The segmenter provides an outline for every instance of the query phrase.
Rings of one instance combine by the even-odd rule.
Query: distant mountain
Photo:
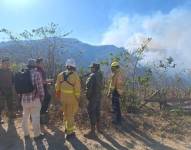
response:
[[[107,60],[110,58],[110,54],[117,54],[125,50],[123,49],[125,48],[119,48],[113,45],[109,45],[97,46],[84,43],[76,39],[68,38],[49,38],[45,40],[18,41],[16,43],[15,41],[3,42],[0,43],[0,58],[7,56],[11,58],[14,62],[22,63],[26,63],[28,59],[29,58],[34,57],[32,58],[41,57],[48,58],[48,50],[51,45],[50,43],[54,43],[55,48],[56,52],[56,62],[59,64],[64,64],[67,58],[73,58],[76,60],[78,67],[85,67],[89,66],[90,63],[94,61],[100,61]],[[140,65],[137,69],[136,74],[137,72],[137,76],[142,76],[148,68],[144,66]],[[181,82],[185,84],[182,85],[190,85],[191,81],[191,79],[182,73],[180,76],[182,78]],[[129,62],[128,66],[129,66],[125,73],[127,73],[129,78],[131,77],[132,68],[130,67],[132,62]],[[171,82],[167,84],[172,84],[172,82],[176,79],[171,78],[176,74],[174,73],[167,75],[168,81]],[[106,73],[111,70],[107,67],[103,69]],[[158,78],[158,74],[154,74],[154,77]],[[131,61],[132,61],[136,58],[131,57]],[[173,79],[173,81],[169,80]]]
[[[14,61],[19,62],[26,62],[28,58],[35,57],[46,57],[47,59],[48,47],[50,47],[50,42],[55,44],[52,45],[55,46],[56,54],[56,61],[59,63],[63,64],[67,58],[72,58],[76,59],[78,66],[86,66],[90,64],[91,62],[95,61],[99,61],[103,60],[108,59],[111,53],[115,54],[120,52],[124,50],[123,48],[119,48],[115,46],[111,45],[96,46],[84,43],[76,39],[68,38],[49,38],[45,40],[18,41],[18,42],[13,41],[5,42],[1,42],[0,45],[0,57],[7,56],[11,57]]]

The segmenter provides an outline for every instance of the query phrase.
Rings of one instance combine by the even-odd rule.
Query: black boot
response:
[[[103,133],[102,129],[101,128],[100,121],[98,120],[96,124],[97,130],[99,133]]]
[[[83,136],[89,139],[94,139],[96,136],[95,129],[95,125],[91,125],[91,131],[90,131],[86,134]]]
[[[69,134],[66,135],[66,139],[69,140],[70,140],[76,137],[76,135],[74,131],[73,133]]]

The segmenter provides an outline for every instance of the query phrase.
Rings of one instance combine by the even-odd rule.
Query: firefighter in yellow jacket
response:
[[[120,70],[120,66],[119,63],[115,61],[115,62],[112,63],[111,66],[112,75],[109,87],[108,96],[111,96],[112,100],[112,109],[113,117],[112,115],[113,120],[112,123],[117,124],[121,124],[122,119],[121,114],[120,103],[120,99],[123,94],[124,90],[124,75],[121,69]]]
[[[55,87],[57,96],[60,100],[62,108],[64,115],[64,122],[66,134],[66,138],[68,139],[74,137],[75,135],[74,129],[75,127],[74,121],[74,117],[78,110],[80,94],[80,87],[81,89],[80,81],[79,77],[76,71],[76,65],[74,60],[72,59],[68,59],[66,62],[66,70],[58,75]]]

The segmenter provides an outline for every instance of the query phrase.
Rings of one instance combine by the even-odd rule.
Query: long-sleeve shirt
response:
[[[122,95],[124,91],[124,83],[125,85],[124,81],[125,83],[124,75],[121,69],[118,69],[114,74],[113,72],[111,79],[109,87],[109,92],[114,91],[112,90],[116,90],[119,94],[120,95]]]
[[[101,94],[103,86],[103,79],[102,74],[99,70],[99,72],[91,73],[88,78],[86,82],[86,95],[88,99],[94,99],[92,98],[99,99],[101,96]]]
[[[22,100],[23,102],[27,102],[30,103],[30,102],[35,100],[36,98],[40,98],[41,102],[44,98],[44,94],[43,81],[41,76],[39,72],[34,69],[33,69],[29,72],[31,72],[31,76],[33,85],[35,86],[35,90],[32,92],[27,94],[23,94],[22,96]]]
[[[62,72],[58,75],[55,87],[56,93],[56,95],[58,95],[62,97],[61,99],[65,99],[63,98],[67,95],[73,95],[78,99],[80,98],[81,88],[80,79],[77,73],[75,72],[74,72],[69,76],[68,77],[67,81],[64,81],[64,77],[63,73],[65,72]]]
[[[37,67],[37,70],[41,75],[43,82],[44,86],[46,83],[46,73],[44,69],[39,67]]]

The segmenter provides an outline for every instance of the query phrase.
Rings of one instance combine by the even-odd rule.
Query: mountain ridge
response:
[[[36,40],[22,41],[14,41],[0,42],[0,56],[2,57],[6,56],[10,57],[13,61],[18,62],[26,62],[28,58],[35,57],[43,57],[47,58],[47,55],[50,44],[51,46],[50,42],[54,43],[57,61],[62,64],[66,59],[71,57],[75,59],[78,63],[79,66],[86,66],[90,63],[94,61],[99,61],[107,59],[109,59],[111,53],[116,54],[124,50],[124,48],[119,48],[113,45],[94,45],[88,44],[77,39],[71,38],[49,38],[45,39]]]

